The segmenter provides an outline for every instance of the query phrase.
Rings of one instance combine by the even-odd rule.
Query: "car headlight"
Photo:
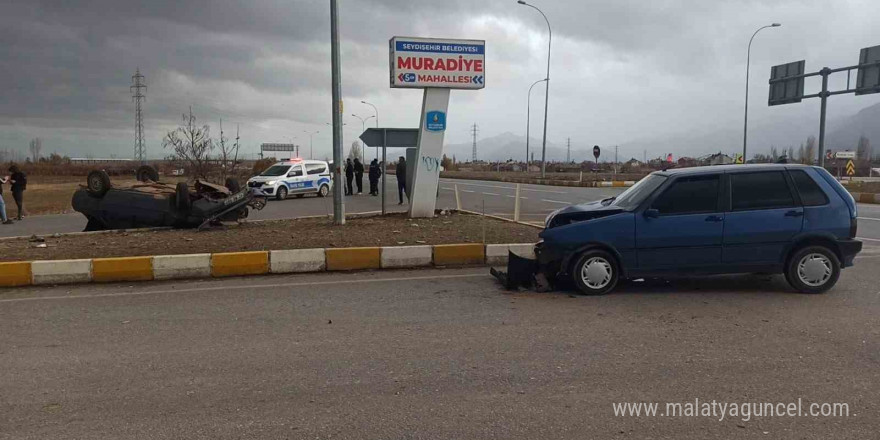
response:
[[[270,180],[270,181],[265,182],[265,185],[269,185],[269,186],[273,185],[278,181],[274,180]]]

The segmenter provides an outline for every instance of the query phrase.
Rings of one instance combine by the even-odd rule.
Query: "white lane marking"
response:
[[[876,242],[880,242],[880,239],[876,239],[860,237],[855,238],[858,240],[863,240]]]
[[[499,196],[499,194],[495,193],[483,192],[482,194],[486,195]]]
[[[867,220],[876,221],[880,221],[880,218],[861,217],[860,217],[856,217],[860,220]]]
[[[553,203],[571,205],[575,203],[564,201],[558,201],[554,200],[542,199],[543,202]]]
[[[475,191],[467,190],[461,190],[462,192],[469,193],[475,193]]]
[[[515,195],[505,195],[505,197],[511,198],[515,198]],[[527,197],[521,196],[520,199],[522,200],[526,200],[529,198]]]
[[[449,184],[454,182],[460,185],[476,186],[480,187],[493,188],[498,188],[511,190],[515,190],[515,186],[484,185],[480,184],[466,183],[459,181],[452,180],[448,180],[444,179],[443,182]],[[542,192],[546,193],[563,194],[568,194],[568,192],[564,191],[542,190],[523,187],[521,189],[524,191]]]
[[[160,290],[136,292],[126,292],[86,295],[53,296],[41,297],[31,297],[7,299],[1,299],[0,303],[32,301],[87,298],[120,297],[175,293],[191,293],[233,290],[252,290],[272,288],[319,286],[358,283],[397,282],[406,281],[412,281],[485,277],[487,274],[479,274],[439,275],[435,276],[401,277],[370,279],[325,281],[290,283],[282,283],[251,285],[222,286],[167,290]]]

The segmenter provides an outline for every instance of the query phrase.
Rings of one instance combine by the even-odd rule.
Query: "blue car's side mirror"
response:
[[[659,210],[655,209],[651,208],[653,209],[648,209],[644,211],[644,216],[647,218],[658,218],[660,214]]]

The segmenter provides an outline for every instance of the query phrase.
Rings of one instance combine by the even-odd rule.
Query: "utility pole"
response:
[[[571,162],[571,154],[570,156],[571,148],[570,138],[571,137],[567,138],[567,157],[566,162],[569,163]]]
[[[615,176],[618,171],[618,146],[615,146],[615,166],[614,168],[615,172]]]
[[[343,198],[342,171],[343,149],[342,144],[343,136],[342,129],[341,74],[338,20],[338,7],[337,0],[330,0],[331,24],[331,53],[332,113],[333,165],[334,169],[333,178],[333,185],[334,225],[344,225],[345,221],[344,203]]]
[[[476,162],[477,160],[477,140],[476,140],[479,129],[476,123],[471,128],[471,132],[473,137],[472,152],[472,162]]]
[[[144,140],[143,127],[142,102],[145,98],[145,92],[147,88],[144,76],[140,74],[138,67],[136,73],[132,78],[133,84],[130,88],[135,105],[135,136],[134,159],[143,164],[146,160],[146,153]]]

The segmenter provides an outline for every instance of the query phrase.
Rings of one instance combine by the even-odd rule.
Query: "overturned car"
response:
[[[136,175],[141,183],[123,186],[113,186],[106,171],[98,170],[89,173],[86,184],[75,192],[72,199],[72,207],[88,219],[85,231],[150,227],[200,228],[226,221],[238,221],[247,217],[250,207],[259,210],[265,206],[267,199],[248,188],[242,188],[234,178],[227,179],[224,187],[197,179],[191,188],[184,182],[174,184],[158,182],[158,173],[150,167],[140,167]]]

